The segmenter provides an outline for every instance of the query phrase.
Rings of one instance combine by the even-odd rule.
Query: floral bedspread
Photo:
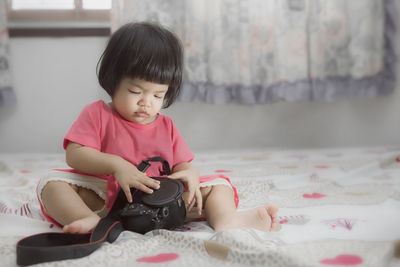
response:
[[[371,148],[356,148],[305,150],[282,150],[261,149],[229,151],[210,151],[197,153],[193,164],[199,168],[201,174],[222,174],[229,177],[237,189],[240,198],[239,210],[248,209],[267,204],[279,205],[279,231],[264,233],[254,229],[237,229],[215,233],[205,221],[190,222],[175,231],[156,230],[143,235],[124,231],[114,243],[104,243],[101,248],[85,258],[43,264],[39,266],[188,266],[192,264],[199,266],[388,266],[400,266],[400,178],[400,147],[375,147]],[[0,266],[16,266],[16,244],[19,239],[32,234],[60,230],[45,219],[41,213],[35,194],[35,187],[39,178],[49,169],[66,167],[63,154],[0,154]]]

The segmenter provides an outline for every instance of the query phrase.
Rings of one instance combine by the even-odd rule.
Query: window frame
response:
[[[111,10],[97,9],[83,9],[82,0],[74,0],[75,4],[75,9],[24,9],[12,10],[12,0],[7,0],[7,12],[9,24],[9,31],[10,37],[43,37],[48,36],[52,37],[73,36],[106,36],[110,34],[111,30],[110,31]]]

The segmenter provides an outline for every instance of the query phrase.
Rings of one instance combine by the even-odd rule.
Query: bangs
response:
[[[167,84],[171,86],[175,86],[180,85],[182,72],[181,68],[182,64],[182,53],[180,44],[174,44],[168,36],[160,35],[159,33],[155,34],[154,32],[148,32],[144,38],[137,38],[135,48],[136,46],[137,51],[132,51],[132,55],[127,56],[129,60],[125,75],[132,78],[139,78],[148,81],[161,84]]]

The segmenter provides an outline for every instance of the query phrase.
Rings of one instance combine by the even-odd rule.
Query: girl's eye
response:
[[[141,93],[137,91],[129,90],[130,93],[136,94],[140,94]]]
[[[155,98],[161,99],[163,97],[160,95],[155,95],[154,94]]]

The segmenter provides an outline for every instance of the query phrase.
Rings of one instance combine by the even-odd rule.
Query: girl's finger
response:
[[[201,194],[200,188],[198,188],[197,191],[197,197],[196,195],[197,200],[196,200],[198,208],[199,215],[201,215],[201,211],[203,210],[203,196]]]
[[[132,183],[131,185],[140,190],[147,193],[151,194],[154,191],[150,188],[157,189],[159,189],[160,182],[157,180],[149,177],[144,174],[142,174],[142,175],[138,177],[138,179],[133,181],[133,185]]]
[[[124,186],[123,188],[121,187],[126,196],[128,202],[131,203],[132,203],[132,197],[131,193],[130,188],[129,186]]]
[[[189,190],[188,195],[189,195],[188,197],[188,201],[190,209],[187,210],[190,211],[193,206],[195,202],[194,195],[195,197],[195,190]]]
[[[184,177],[183,177],[177,172],[178,173],[174,173],[168,176],[167,177],[167,178],[179,180],[183,181],[185,180]]]
[[[202,196],[199,188],[198,190],[197,188],[195,196],[197,205],[197,209],[198,215],[201,215],[202,209]]]
[[[152,194],[153,192],[153,190],[145,185],[141,183],[140,183],[136,186],[134,187],[141,191],[148,194]]]
[[[190,203],[189,198],[188,199],[189,192],[185,191],[183,194],[183,199],[186,206],[188,207]]]
[[[154,188],[155,189],[159,189],[160,187],[160,181],[155,179],[150,178],[146,178],[144,181],[144,184],[148,187]]]
[[[195,203],[194,198],[190,203],[188,207],[187,206],[187,210],[189,213],[192,209]]]

